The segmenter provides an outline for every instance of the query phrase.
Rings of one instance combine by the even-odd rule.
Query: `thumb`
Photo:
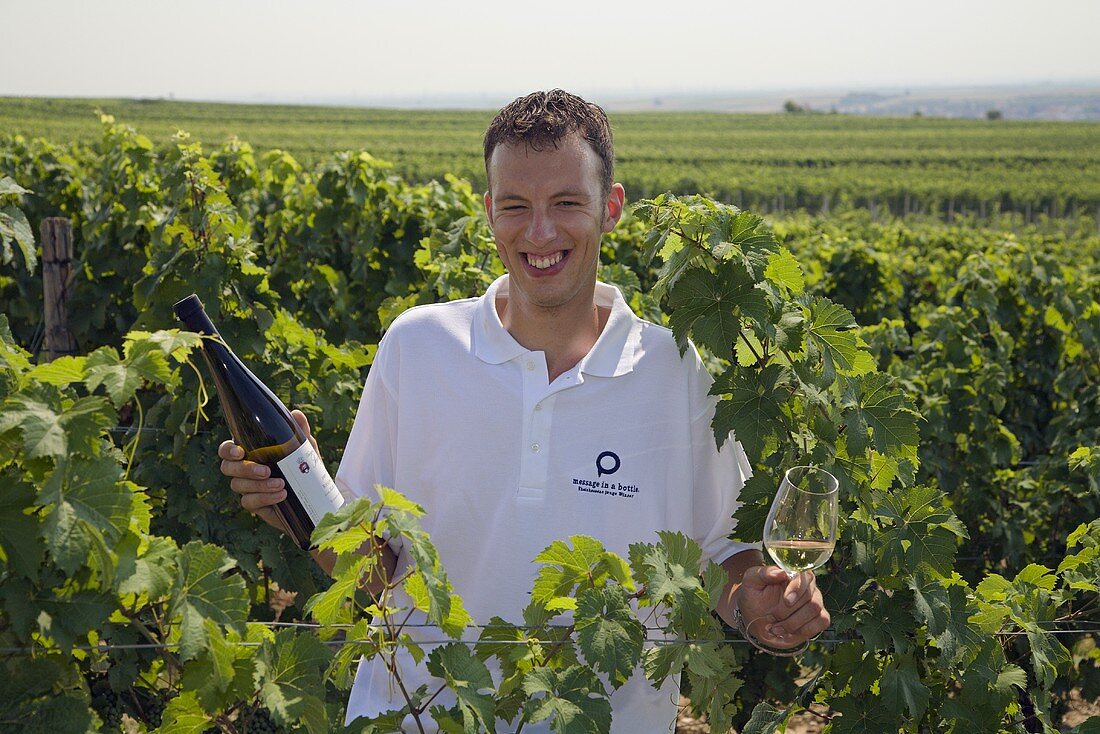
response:
[[[313,437],[307,416],[301,411],[296,409],[291,411],[291,415],[292,417],[305,434],[314,448],[319,454],[319,448],[316,439]]]

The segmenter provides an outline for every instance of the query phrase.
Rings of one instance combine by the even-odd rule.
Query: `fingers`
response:
[[[301,411],[296,409],[291,411],[291,416],[297,423],[304,432],[315,450],[319,453],[319,448],[316,440],[312,435],[310,426],[306,415]]]
[[[803,572],[790,579],[784,591],[784,601],[789,607],[796,608],[810,596],[816,588],[816,583],[815,576],[809,572]]]
[[[757,566],[746,571],[741,589],[744,594],[740,597],[742,614],[749,626],[751,634],[767,644],[779,647],[794,647],[824,631],[831,622],[813,573],[806,571],[790,579],[780,568]]]
[[[242,507],[252,513],[257,513],[286,499],[287,494],[282,481],[278,479],[269,480],[270,484],[266,482],[256,482],[249,480],[234,479],[230,484],[231,488],[241,496],[240,502]],[[278,483],[278,487],[270,486]]]
[[[761,591],[770,586],[781,583],[786,583],[789,579],[785,572],[777,566],[765,566],[759,565],[750,567],[745,571],[742,577],[742,586],[752,590]]]
[[[222,459],[220,470],[224,476],[231,477],[230,488],[241,497],[241,506],[252,513],[261,513],[264,509],[284,500],[286,496],[284,479],[271,477],[271,470],[263,464],[244,460],[244,452],[242,448],[231,441],[225,441],[219,446],[218,454]]]
[[[828,628],[831,622],[830,613],[819,603],[808,603],[787,618],[768,627],[767,632],[775,638],[786,640],[792,639],[799,643],[804,640],[812,638]]]
[[[776,610],[774,615],[775,621],[769,628],[769,633],[780,638],[794,637],[803,640],[815,636],[828,627],[831,622],[830,616],[824,605],[821,593],[816,584],[816,580],[812,573],[806,572],[792,579],[785,592],[783,603]],[[794,602],[790,601],[793,594]]]
[[[226,440],[221,443],[218,448],[218,456],[224,460],[239,460],[244,457],[244,453],[243,449],[231,440]]]

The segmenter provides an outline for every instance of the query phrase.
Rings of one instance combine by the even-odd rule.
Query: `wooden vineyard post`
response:
[[[48,361],[54,361],[58,356],[76,354],[76,340],[68,329],[67,315],[73,247],[71,222],[65,218],[47,218],[42,221],[41,228],[44,298],[45,346]]]

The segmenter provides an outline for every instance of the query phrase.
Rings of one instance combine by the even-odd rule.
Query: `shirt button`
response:
[[[534,362],[532,361],[527,361],[526,366],[529,371],[533,371],[535,368]]]
[[[536,411],[541,411],[542,409],[542,402],[535,404],[534,409]]]
[[[535,443],[531,445],[531,451],[534,453],[538,453],[540,450],[540,445],[537,443]]]

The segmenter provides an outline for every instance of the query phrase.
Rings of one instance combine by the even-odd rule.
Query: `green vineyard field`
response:
[[[851,117],[836,115],[767,115],[695,113],[620,113],[614,115],[619,178],[633,199],[664,192],[701,193],[763,213],[804,209],[819,213],[862,206],[886,214],[930,213],[945,219],[970,214],[985,219],[1010,211],[1033,223],[1041,217],[1086,217],[1100,227],[1100,123],[1078,123]],[[219,145],[234,134],[259,150],[283,149],[310,165],[335,150],[363,150],[395,164],[397,173],[418,182],[452,173],[484,186],[480,139],[492,111],[417,111],[118,100],[80,100],[0,98],[0,132],[56,140],[91,142],[99,136],[96,108],[134,125],[161,146],[180,127],[207,145]]]

